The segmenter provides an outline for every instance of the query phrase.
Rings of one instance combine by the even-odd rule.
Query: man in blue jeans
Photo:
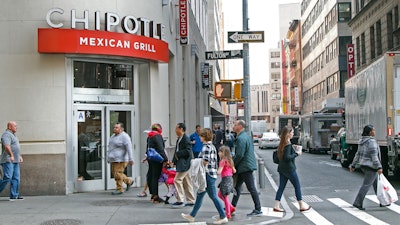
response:
[[[19,164],[23,162],[23,158],[20,154],[20,148],[19,141],[15,134],[17,130],[17,123],[13,121],[8,122],[6,131],[3,134],[1,138],[2,146],[2,156],[0,162],[2,166],[4,175],[1,181],[0,179],[0,193],[4,190],[8,183],[11,183],[10,188],[10,201],[23,200],[23,198],[19,195],[20,175],[20,166]]]
[[[255,206],[255,209],[250,213],[246,216],[262,216],[261,206],[257,190],[254,182],[253,171],[257,169],[257,165],[254,150],[253,141],[251,136],[246,133],[245,128],[245,123],[242,119],[234,122],[233,130],[237,133],[237,137],[235,141],[235,155],[233,159],[236,170],[236,186],[235,184],[236,193],[233,197],[232,202],[232,206],[236,207],[238,201],[241,193],[241,188],[243,183],[245,183],[247,188],[250,193]]]

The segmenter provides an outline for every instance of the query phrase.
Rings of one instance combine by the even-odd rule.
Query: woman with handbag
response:
[[[279,160],[278,165],[278,169],[280,180],[279,187],[276,194],[274,207],[273,210],[275,212],[285,212],[280,206],[280,201],[288,180],[291,182],[295,189],[295,193],[299,206],[300,212],[304,212],[310,210],[311,206],[307,206],[302,199],[302,196],[299,179],[296,171],[295,158],[303,153],[301,150],[297,151],[297,146],[293,146],[290,142],[290,139],[292,139],[294,134],[293,128],[289,126],[285,126],[282,130],[280,137],[280,142],[278,146],[277,155]]]
[[[160,124],[156,123],[151,126],[151,131],[148,133],[147,144],[148,142],[147,149],[154,149],[158,154],[162,156],[163,160],[161,161],[156,160],[152,160],[152,158],[148,158],[148,163],[149,167],[147,175],[147,182],[153,203],[159,203],[165,201],[159,197],[158,192],[158,180],[162,172],[163,162],[169,161],[167,157],[164,150],[165,147],[164,142],[162,135],[162,128]]]
[[[377,181],[378,175],[383,173],[382,166],[380,160],[380,151],[377,143],[374,138],[375,134],[375,128],[371,125],[366,125],[363,129],[362,137],[359,141],[358,149],[352,163],[350,167],[350,172],[355,171],[355,166],[360,163],[360,167],[364,174],[364,179],[363,184],[360,188],[355,200],[353,206],[361,210],[366,210],[363,206],[363,201],[372,184],[376,195],[377,191]],[[385,205],[379,205],[382,207]]]

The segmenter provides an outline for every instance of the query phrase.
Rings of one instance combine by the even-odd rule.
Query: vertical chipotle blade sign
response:
[[[180,44],[183,45],[187,45],[188,43],[188,15],[187,0],[179,0],[179,18],[180,24],[179,22],[180,28]]]

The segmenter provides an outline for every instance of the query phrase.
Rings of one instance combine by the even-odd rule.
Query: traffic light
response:
[[[230,81],[221,81],[219,82],[215,82],[214,87],[214,94],[215,98],[220,99],[231,99],[232,97],[232,82]]]
[[[234,86],[234,91],[233,98],[236,99],[241,99],[242,97],[241,93],[242,87],[242,83],[235,83]]]

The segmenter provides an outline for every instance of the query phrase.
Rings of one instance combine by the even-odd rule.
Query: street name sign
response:
[[[206,60],[210,60],[225,59],[230,59],[243,58],[243,50],[232,50],[228,51],[209,51],[205,52],[205,54]]]
[[[259,42],[264,42],[264,31],[234,31],[232,32],[228,32],[228,43],[240,43]]]

